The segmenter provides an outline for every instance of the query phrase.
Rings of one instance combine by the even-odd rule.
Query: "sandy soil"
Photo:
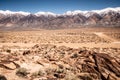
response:
[[[118,27],[117,29],[111,28],[82,28],[78,29],[72,29],[56,30],[49,30],[27,31],[0,31],[0,47],[5,46],[14,46],[27,47],[31,47],[36,44],[47,44],[64,45],[70,47],[75,47],[73,48],[78,47],[76,48],[81,47],[102,47],[100,48],[105,47],[105,48],[109,47],[120,48],[120,42],[118,38],[120,38],[119,36],[120,30]],[[117,35],[117,39],[115,38]]]
[[[1,57],[0,62],[0,74],[4,74],[7,78],[9,80],[47,80],[46,77],[34,78],[31,79],[31,74],[32,74],[38,70],[40,69],[44,70],[48,68],[58,68],[58,64],[62,64],[65,67],[73,67],[71,68],[77,67],[73,65],[75,64],[71,64],[69,60],[70,59],[72,63],[73,63],[78,60],[74,59],[71,59],[70,56],[75,53],[78,52],[79,49],[82,50],[86,49],[91,51],[95,51],[99,53],[103,53],[108,54],[108,55],[114,57],[120,64],[120,34],[120,28],[82,28],[78,29],[74,29],[54,30],[47,30],[27,31],[0,31],[0,53]],[[22,78],[16,75],[16,71],[18,70],[13,63],[12,63],[8,61],[12,61],[20,65],[20,67],[22,67],[26,68],[30,72],[27,77],[28,78]],[[61,59],[59,62],[59,58],[61,58],[61,54],[60,56],[59,53],[64,53],[64,50],[65,52],[65,57]],[[9,70],[4,67],[3,68],[3,64],[8,67],[13,69],[15,70]],[[69,49],[71,50],[72,47],[73,51],[70,52],[71,54],[67,54],[69,53],[69,51],[66,50]],[[68,61],[68,64],[63,63],[65,62],[64,60]],[[9,62],[4,63],[2,62],[7,61]],[[58,52],[56,52],[56,49],[58,49]],[[116,75],[112,74],[110,75],[114,76]],[[61,80],[66,80],[64,79],[58,79]],[[49,48],[51,48],[52,46],[53,50]],[[50,59],[52,61],[49,61],[49,57]],[[117,79],[116,77],[116,80],[119,80],[119,78]],[[80,57],[81,59],[82,62],[82,57]],[[82,74],[84,73],[80,73],[80,75]],[[39,46],[35,45],[38,44]],[[58,61],[55,60],[58,59]],[[120,68],[117,69],[120,70]],[[107,74],[106,74],[107,76],[109,75]],[[38,61],[39,59],[39,63]]]

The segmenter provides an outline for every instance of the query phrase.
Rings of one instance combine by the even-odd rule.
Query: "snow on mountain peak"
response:
[[[107,8],[100,10],[92,10],[92,12],[95,12],[99,14],[106,13],[111,12],[109,11],[119,12],[120,14],[120,7],[115,7],[117,8]]]
[[[62,16],[60,15],[64,16],[68,15],[68,16],[72,15],[71,16],[75,15],[80,14],[86,17],[88,17],[94,14],[95,13],[99,14],[99,15],[108,13],[109,12],[116,12],[120,13],[120,7],[115,7],[117,8],[107,8],[99,10],[83,11],[79,10],[71,11],[67,11],[66,13],[62,14],[57,14],[50,12],[40,12],[34,13],[34,15],[39,16],[48,16],[46,17],[51,16],[57,17],[55,16]],[[30,14],[32,13],[20,11],[16,12],[11,11],[7,10],[6,11],[0,10],[0,13],[5,15],[18,14],[25,15],[26,16]]]
[[[43,16],[41,15],[47,16],[51,16],[49,15],[54,16],[58,15],[57,14],[50,12],[38,12],[34,14],[37,16]]]
[[[62,15],[73,15],[71,16],[75,15],[80,14],[85,16],[88,17],[91,15],[95,14],[93,13],[101,14],[105,14],[111,11],[120,13],[120,7],[115,7],[117,8],[106,8],[101,10],[97,10],[85,11],[78,10],[72,11],[68,11]]]
[[[15,12],[8,10],[5,11],[1,10],[0,9],[0,13],[5,15],[18,14],[25,15],[26,16],[30,14],[29,12],[25,12],[21,11]]]
[[[65,13],[63,14],[66,15],[71,15],[84,14],[88,12],[88,11],[75,10],[76,11],[68,11]]]

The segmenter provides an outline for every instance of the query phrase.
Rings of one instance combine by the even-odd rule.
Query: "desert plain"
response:
[[[0,80],[120,80],[120,28],[108,28],[110,27],[102,28],[92,28],[86,27],[88,28],[69,29],[49,30],[39,29],[41,30],[22,30],[4,31],[0,31]]]

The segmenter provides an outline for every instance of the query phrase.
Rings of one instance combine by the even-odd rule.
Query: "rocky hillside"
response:
[[[0,29],[4,29],[7,28],[14,29],[12,28],[16,29],[16,28],[18,29],[25,28],[23,29],[28,28],[36,28],[47,29],[51,29],[68,28],[74,28],[83,26],[96,27],[120,27],[119,24],[120,26],[120,7],[116,7],[118,8],[108,8],[101,10],[84,11],[77,10],[75,11],[69,11],[63,14],[56,14],[49,12],[40,12],[33,14],[26,12],[19,11],[21,12],[19,12],[5,11],[0,10]]]
[[[4,49],[0,49],[2,50],[0,56],[0,71],[1,75],[0,76],[0,80],[23,80],[119,80],[120,78],[120,57],[119,53],[115,53],[120,50],[120,49],[111,48],[111,53],[107,54],[107,49],[109,52],[109,49],[105,48],[106,52],[104,50],[104,53],[99,53],[94,50],[102,50],[98,48],[94,48],[93,50],[89,50],[82,48],[76,49],[68,47],[62,46],[58,46],[47,44],[38,44],[29,49],[21,52],[14,52],[11,50],[7,48],[7,51],[4,46]],[[6,54],[5,52],[6,50]]]

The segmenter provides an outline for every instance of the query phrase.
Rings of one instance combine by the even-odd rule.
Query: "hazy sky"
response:
[[[92,10],[101,9],[109,7],[120,7],[120,0],[0,0],[0,10],[4,10],[19,11],[25,11],[33,13],[40,11],[44,11],[49,12],[59,13],[60,14],[70,10]]]

